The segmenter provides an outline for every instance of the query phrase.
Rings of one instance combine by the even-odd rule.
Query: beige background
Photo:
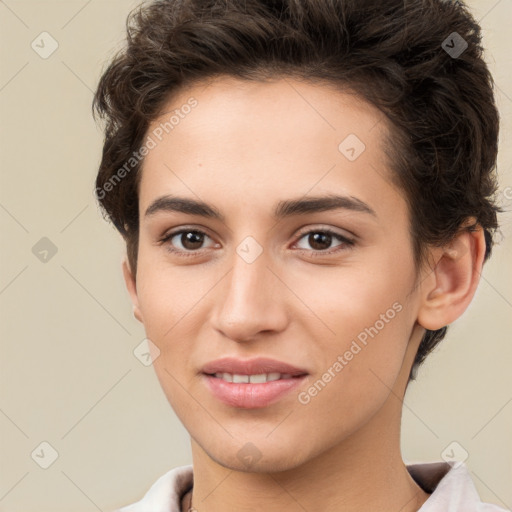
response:
[[[146,367],[132,354],[145,335],[133,316],[120,271],[123,245],[111,226],[102,220],[93,197],[93,182],[100,156],[102,136],[90,114],[92,95],[103,65],[123,40],[126,14],[139,2],[110,0],[69,1],[9,0],[0,3],[0,137],[1,159],[0,225],[3,235],[0,275],[1,340],[0,423],[0,510],[14,512],[106,511],[138,499],[157,478],[172,467],[190,463],[189,438],[168,405],[150,366]],[[467,462],[482,498],[508,508],[512,507],[512,346],[509,335],[512,327],[511,215],[503,216],[503,240],[486,266],[476,299],[435,354],[431,356],[407,392],[404,409],[403,454],[406,461],[439,460],[447,447],[456,440],[455,456],[468,452]],[[512,207],[512,116],[511,37],[512,0],[475,0],[468,2],[483,25],[487,59],[495,77],[502,122],[499,164],[503,204]],[[58,49],[45,60],[30,45],[45,30],[58,42]],[[45,236],[57,247],[57,253],[44,264],[31,250]],[[40,443],[48,442],[59,454],[48,470],[36,464],[50,461],[51,450]],[[45,49],[52,48],[46,35]]]

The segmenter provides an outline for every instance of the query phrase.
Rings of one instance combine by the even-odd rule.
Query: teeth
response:
[[[249,378],[249,382],[252,383],[265,383],[267,380],[267,375],[265,374],[259,374],[257,375],[251,375]]]
[[[216,373],[214,377],[219,378],[228,382],[233,382],[233,376],[232,374],[224,373]]]
[[[220,373],[215,373],[215,377],[223,380],[227,382],[238,383],[262,383],[274,381],[281,379],[288,379],[292,378],[292,374],[281,374],[277,372],[273,372],[266,374],[244,375],[240,374]]]

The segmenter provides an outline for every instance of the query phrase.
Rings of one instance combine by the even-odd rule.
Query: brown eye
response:
[[[195,250],[199,249],[202,244],[204,240],[204,234],[196,231],[186,231],[188,232],[183,232],[179,234],[179,239],[183,247],[188,250]]]
[[[211,238],[205,233],[199,230],[183,229],[182,230],[171,233],[165,236],[161,241],[162,244],[166,244],[168,248],[171,252],[182,253],[193,253],[203,248],[205,238]]]
[[[308,236],[308,242],[313,249],[319,250],[323,250],[328,249],[332,242],[332,236],[328,234],[321,232],[314,233],[310,233]]]
[[[305,239],[311,249],[305,248],[298,245],[300,249],[305,250],[311,253],[323,253],[327,254],[348,248],[354,245],[353,241],[339,234],[327,229],[319,229],[315,230],[311,230],[303,234],[298,241]],[[335,239],[341,241],[333,249],[331,245]]]

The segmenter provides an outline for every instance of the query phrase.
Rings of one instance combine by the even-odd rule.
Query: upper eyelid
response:
[[[347,242],[354,243],[356,236],[353,234],[345,235],[337,231],[338,228],[325,227],[321,225],[317,227],[307,227],[300,228],[294,237],[295,241],[292,243],[296,243],[305,236],[313,232],[326,232],[339,238],[343,242]],[[165,233],[158,240],[163,243],[168,241],[177,235],[189,232],[197,232],[207,236],[213,240],[213,238],[207,231],[205,227],[184,226]],[[189,252],[199,252],[203,249],[198,249],[194,251],[186,251]]]
[[[345,234],[338,231],[343,228],[336,228],[327,226],[317,225],[320,227],[313,227],[307,226],[299,229],[296,236],[300,237],[311,232],[328,232],[335,235],[345,239],[354,240],[358,237],[354,234],[346,229],[341,230],[347,234]]]

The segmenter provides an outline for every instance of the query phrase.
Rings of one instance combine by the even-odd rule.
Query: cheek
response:
[[[296,429],[299,436],[312,429],[322,433],[324,437],[321,443],[331,444],[345,438],[366,424],[386,403],[397,378],[400,373],[408,339],[409,324],[405,308],[401,309],[399,304],[395,302],[395,309],[386,307],[382,310],[388,322],[368,313],[363,307],[356,319],[357,309],[352,307],[353,316],[339,316],[337,325],[338,335],[335,340],[330,342],[324,341],[317,349],[322,361],[317,373],[311,377],[297,399]]]
[[[314,287],[310,287],[307,294],[308,305],[317,317],[304,320],[301,327],[317,345],[314,354],[319,363],[313,385],[304,400],[319,403],[329,402],[349,413],[364,414],[364,408],[371,409],[385,399],[401,369],[414,320],[409,294],[414,277],[412,265],[393,265],[390,259],[380,258],[381,267],[376,262],[365,271],[352,270],[333,272],[323,278],[318,275]],[[298,293],[306,294],[306,285]],[[347,407],[354,407],[354,411],[347,411]],[[323,414],[321,406],[317,413]]]
[[[170,340],[176,332],[180,330],[182,318],[186,323],[188,315],[193,314],[194,307],[200,298],[206,295],[211,285],[203,278],[200,270],[195,265],[172,269],[163,256],[155,257],[155,251],[147,251],[141,250],[139,254],[139,262],[137,278],[137,288],[139,305],[143,318],[146,331],[151,340],[150,333],[161,345],[164,340]]]
[[[408,266],[403,266],[399,269],[390,262],[380,258],[380,262],[371,262],[344,268],[314,268],[306,275],[300,272],[287,276],[288,282],[294,283],[294,291],[298,297],[303,298],[310,312],[315,316],[316,320],[307,314],[307,323],[318,333],[323,330],[322,335],[317,341],[325,340],[324,348],[331,346],[339,349],[357,337],[363,342],[370,337],[386,338],[390,332],[399,328],[400,323],[405,320],[410,321],[409,315],[403,315],[414,275]]]

